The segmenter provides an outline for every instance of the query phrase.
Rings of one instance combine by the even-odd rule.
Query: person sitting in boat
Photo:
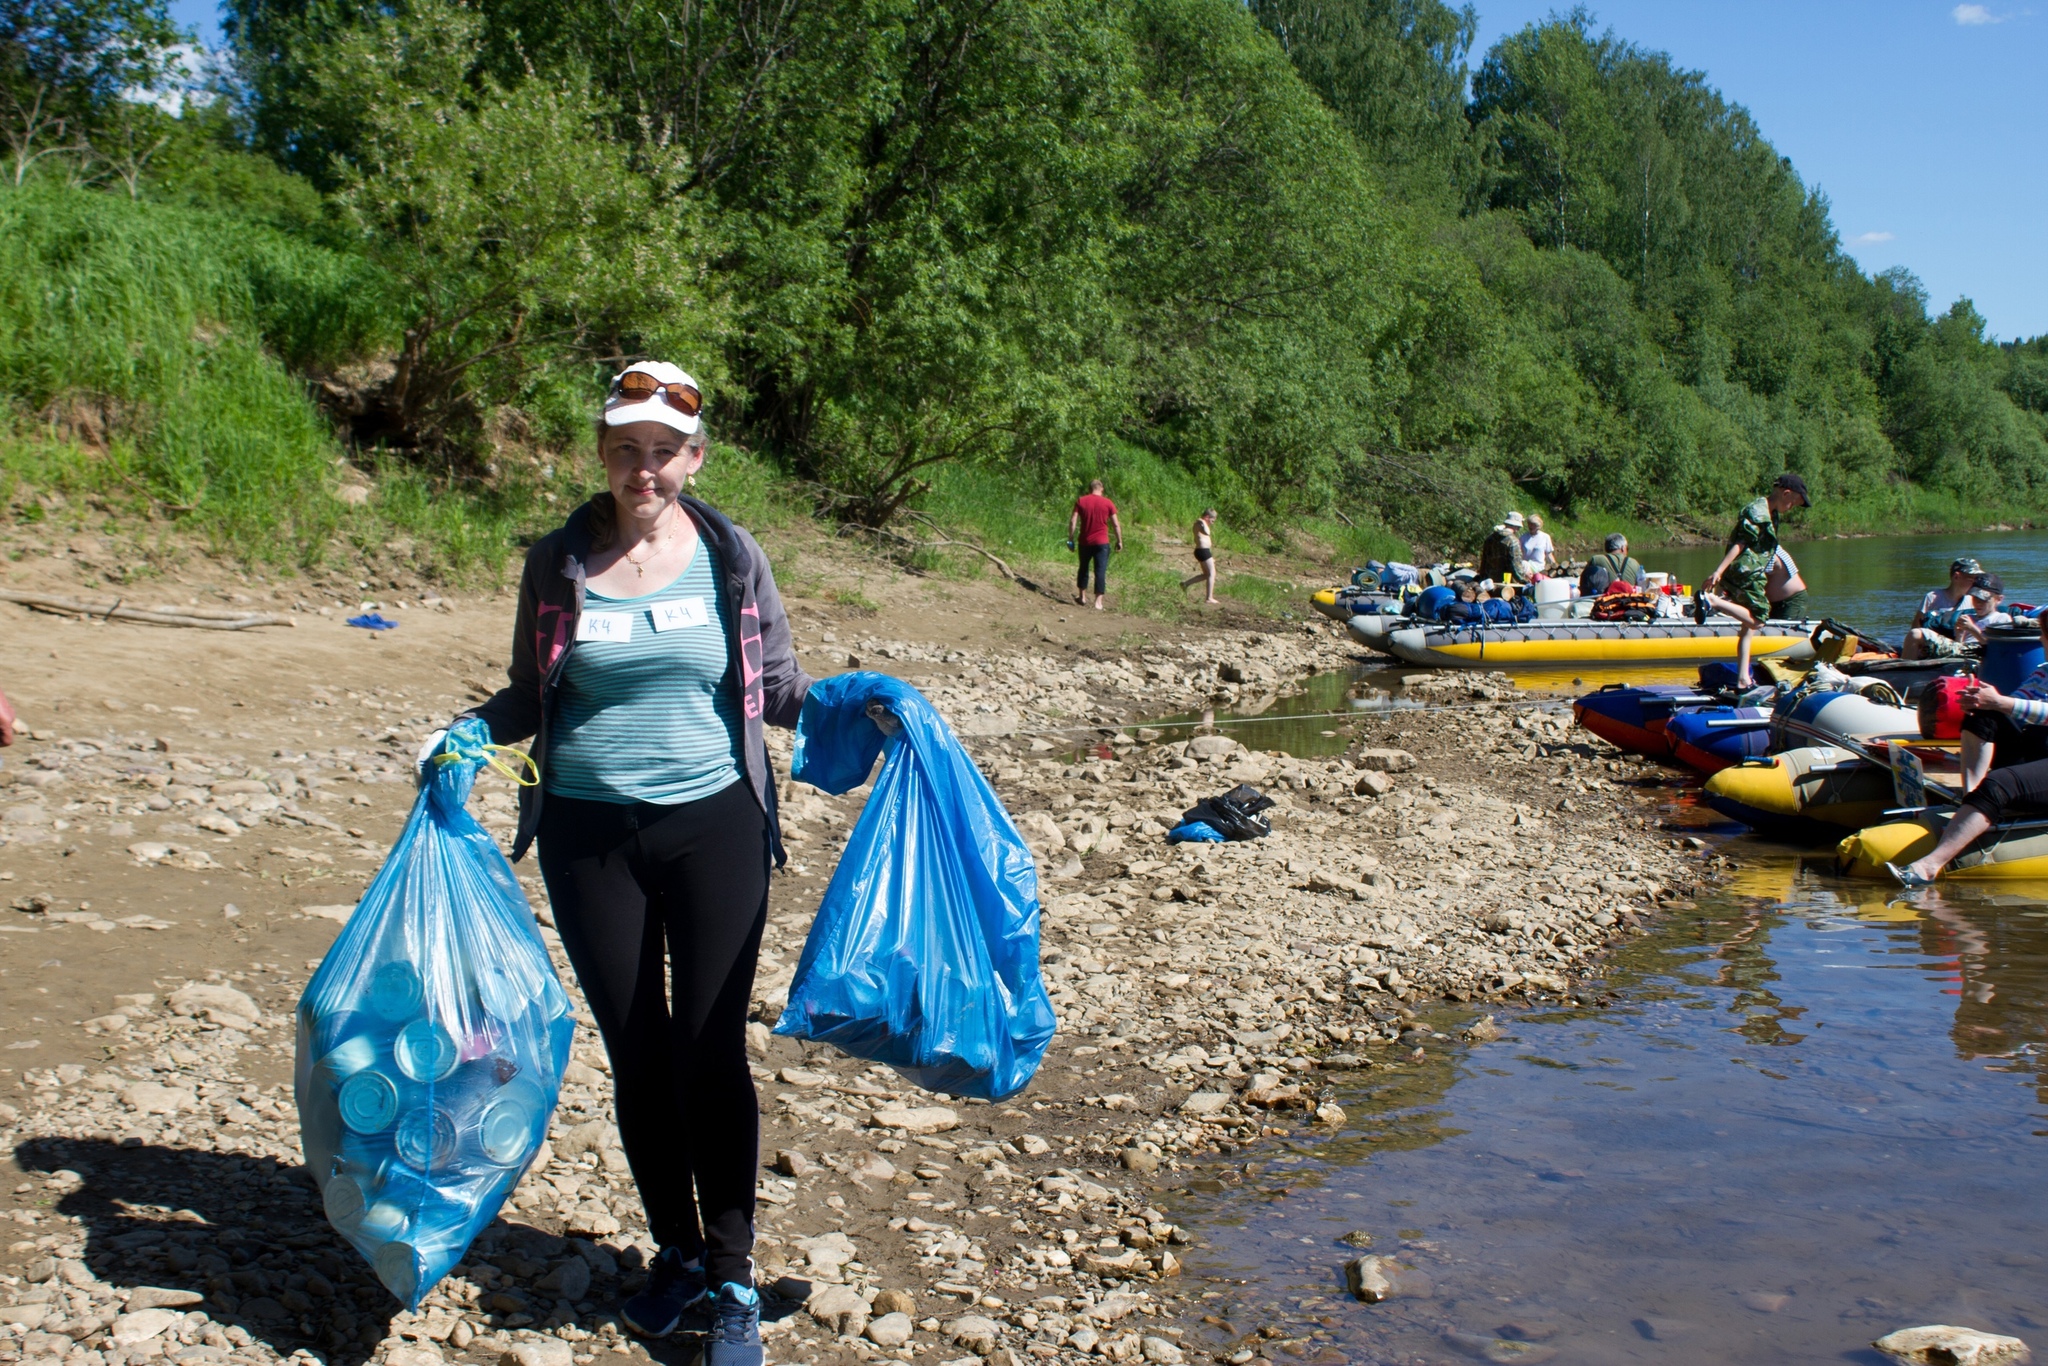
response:
[[[1582,596],[1597,596],[1605,592],[1612,583],[1620,581],[1639,589],[1646,583],[1646,573],[1641,563],[1629,555],[1627,538],[1619,532],[1606,536],[1604,552],[1591,556],[1580,577],[1579,591]]]
[[[1965,556],[1952,560],[1949,583],[1946,587],[1933,589],[1926,594],[1913,619],[1911,626],[1917,628],[1924,626],[1929,617],[1939,612],[1952,610],[1964,605],[1975,579],[1984,572],[1978,560]]]
[[[1723,558],[1702,586],[1698,598],[1702,606],[1734,618],[1739,626],[1735,687],[1746,689],[1752,686],[1751,647],[1755,631],[1768,616],[1768,575],[1779,545],[1778,517],[1793,508],[1811,506],[1805,481],[1797,473],[1785,472],[1777,477],[1770,492],[1746,505],[1739,514]]]
[[[1541,515],[1531,514],[1527,520],[1527,530],[1520,538],[1521,553],[1520,574],[1525,581],[1536,582],[1547,576],[1556,563],[1554,542],[1545,530]]]
[[[1956,607],[1937,610],[1926,615],[1925,624],[1908,631],[1901,653],[1905,659],[1954,658],[1980,651],[1985,638],[1985,628],[2010,623],[2011,617],[2001,610],[2004,593],[2002,580],[1997,574],[1977,574],[1962,603]]]
[[[1796,563],[1784,546],[1780,545],[1772,561],[1767,579],[1766,595],[1769,606],[1769,618],[1775,620],[1803,620],[1806,616],[1806,586]]]
[[[1522,555],[1520,536],[1525,521],[1519,511],[1510,511],[1501,524],[1495,526],[1482,546],[1477,569],[1479,578],[1498,582],[1507,580],[1518,571]]]
[[[1903,886],[1919,886],[1932,882],[1955,857],[2012,813],[2048,809],[2048,663],[2041,665],[2008,695],[1974,677],[1965,683],[1959,700],[1966,714],[1962,723],[1961,745],[1963,800],[1931,852],[1905,867],[1887,864],[1887,868]],[[2039,617],[2044,646],[2048,646],[2048,612]]]

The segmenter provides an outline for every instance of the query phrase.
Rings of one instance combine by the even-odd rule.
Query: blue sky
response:
[[[1681,67],[1704,71],[1714,87],[1752,112],[1767,138],[1791,160],[1804,181],[1826,193],[1843,243],[1868,273],[1902,265],[1923,279],[1935,311],[1967,295],[2000,339],[2048,334],[2048,140],[2040,130],[2048,95],[2048,2],[1959,4],[1951,0],[1613,0],[1588,6],[1602,27],[1643,47],[1668,52]],[[1499,38],[1568,5],[1528,0],[1477,0],[1481,26],[1474,59]]]
[[[1937,311],[1963,295],[1972,299],[1997,338],[2048,334],[2048,141],[2041,128],[2048,92],[2048,0],[1983,4],[1936,0],[1612,0],[1590,6],[1600,25],[1641,46],[1670,53],[1679,66],[1705,71],[1712,84],[1753,113],[1767,136],[1807,182],[1827,193],[1842,240],[1867,272],[1903,265],[1921,278]],[[1481,26],[1474,62],[1497,39],[1566,6],[1547,0],[1478,0]],[[214,0],[173,0],[173,14],[212,44],[219,42]]]

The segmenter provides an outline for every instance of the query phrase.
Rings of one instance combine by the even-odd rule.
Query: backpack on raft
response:
[[[1534,605],[1525,597],[1519,595],[1513,599],[1487,598],[1477,603],[1479,618],[1488,623],[1513,624],[1535,619]]]
[[[1918,727],[1923,740],[1951,740],[1960,738],[1963,716],[1962,697],[1964,689],[1974,679],[1963,675],[1949,675],[1931,680],[1924,687],[1918,700]]]
[[[1423,590],[1416,596],[1412,608],[1413,615],[1420,620],[1427,622],[1443,621],[1448,608],[1458,600],[1455,591],[1444,585],[1434,585]]]
[[[1645,622],[1655,619],[1657,612],[1657,595],[1639,590],[1621,580],[1611,584],[1593,603],[1591,614],[1592,620],[1607,622]]]

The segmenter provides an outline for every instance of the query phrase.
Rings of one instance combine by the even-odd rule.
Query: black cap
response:
[[[1794,492],[1800,499],[1802,506],[1810,506],[1810,499],[1806,483],[1802,477],[1795,473],[1787,472],[1782,474],[1774,481],[1774,487]]]
[[[2002,596],[2005,590],[2002,578],[1994,573],[1981,573],[1974,577],[1972,585],[1972,594],[1982,593]]]

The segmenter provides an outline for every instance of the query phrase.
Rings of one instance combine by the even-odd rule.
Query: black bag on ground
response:
[[[1275,805],[1274,800],[1247,784],[1240,784],[1224,794],[1205,799],[1189,809],[1181,818],[1181,824],[1199,821],[1207,824],[1230,841],[1260,838],[1272,833],[1270,823],[1259,814]]]

